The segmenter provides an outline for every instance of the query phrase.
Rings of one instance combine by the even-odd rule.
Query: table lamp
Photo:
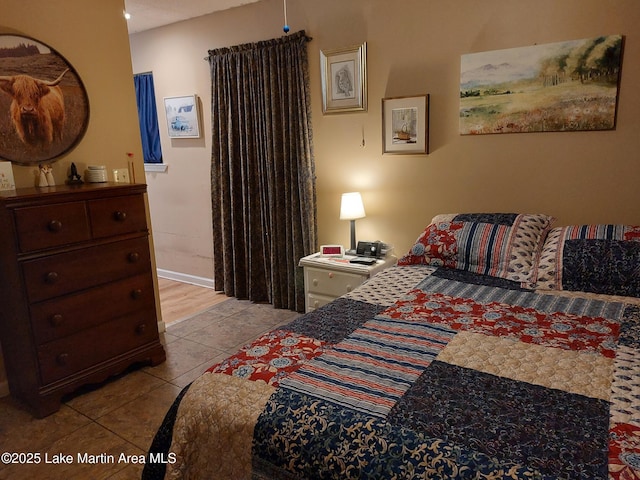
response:
[[[350,226],[351,244],[350,250],[346,253],[355,254],[356,248],[355,220],[366,216],[360,192],[350,192],[342,194],[340,213],[340,220],[350,220],[351,224]]]

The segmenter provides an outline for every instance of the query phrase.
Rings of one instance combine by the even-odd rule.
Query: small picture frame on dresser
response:
[[[15,190],[15,183],[12,166],[11,162],[5,161],[0,161],[0,191]]]

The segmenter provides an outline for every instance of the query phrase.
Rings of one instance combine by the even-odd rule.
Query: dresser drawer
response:
[[[145,231],[147,230],[146,217],[144,200],[142,195],[129,195],[118,197],[89,201],[88,205],[92,231],[95,238],[100,238],[127,233]]]
[[[19,208],[15,209],[16,232],[18,237],[19,247],[22,253],[84,241],[90,240],[90,228],[85,202],[70,202],[60,204]]]
[[[307,267],[304,269],[305,275],[305,285],[307,285],[308,291],[314,293],[331,296],[335,298],[345,294],[349,292],[358,286],[366,280],[366,276],[342,272]]]
[[[95,327],[43,345],[38,347],[38,354],[42,384],[51,383],[127,352],[157,339],[157,330],[156,319],[152,312],[147,311],[122,317]]]
[[[67,336],[119,317],[146,309],[153,310],[155,306],[152,277],[148,274],[143,274],[87,290],[77,294],[73,294],[35,304],[30,307],[34,338],[37,345]]]
[[[143,237],[96,246],[23,262],[22,266],[26,289],[30,302],[37,302],[62,295],[85,289],[149,271],[151,267],[148,239]]]

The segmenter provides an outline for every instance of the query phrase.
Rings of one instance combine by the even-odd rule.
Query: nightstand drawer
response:
[[[348,293],[361,284],[366,280],[367,276],[315,268],[307,267],[304,272],[305,274],[305,283],[310,293],[325,295],[335,298]]]
[[[308,293],[306,297],[306,303],[305,301],[306,309],[306,313],[310,312],[323,306],[329,303],[335,299],[335,297],[327,296],[320,295],[312,293]]]

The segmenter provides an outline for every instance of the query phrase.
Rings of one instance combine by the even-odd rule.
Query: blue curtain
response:
[[[162,154],[159,131],[153,77],[151,73],[140,74],[134,75],[134,80],[141,137],[144,161],[146,163],[162,163]]]

